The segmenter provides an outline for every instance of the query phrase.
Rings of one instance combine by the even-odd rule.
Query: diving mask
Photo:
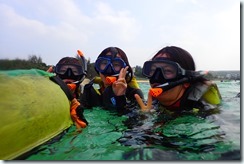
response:
[[[111,76],[114,75],[112,76],[119,74],[121,69],[126,67],[126,63],[120,58],[114,58],[104,57],[100,57],[96,60],[95,65],[95,67],[97,71],[105,75]]]
[[[80,82],[84,79],[87,74],[87,62],[83,54],[80,50],[77,50],[77,58],[71,57],[65,57],[60,60],[56,65],[54,69],[54,72],[62,79],[69,79],[78,80],[74,83],[78,83]]]
[[[154,60],[145,62],[142,70],[142,74],[147,77],[148,77],[151,84],[158,83],[159,85],[154,87],[149,90],[149,92],[153,97],[157,97],[158,96],[164,92],[176,86],[181,84],[190,82],[195,80],[207,74],[207,72],[205,71],[197,71],[186,70],[181,67],[178,63],[171,61],[168,60],[168,58],[157,58]]]
[[[143,75],[149,78],[151,78],[155,75],[157,71],[160,72],[161,72],[161,74],[165,80],[169,80],[178,79],[183,76],[186,75],[186,70],[182,69],[178,63],[167,60],[164,59],[166,58],[156,58],[156,59],[151,61],[147,61],[144,63],[142,71]]]

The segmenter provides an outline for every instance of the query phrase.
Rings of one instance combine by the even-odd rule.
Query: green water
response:
[[[174,160],[233,160],[240,159],[240,98],[235,98],[236,94],[240,92],[240,82],[229,82],[223,83],[217,82],[223,98],[223,102],[220,107],[221,113],[212,116],[206,119],[190,116],[183,116],[169,122],[162,126],[159,125],[155,126],[153,122],[155,119],[155,114],[139,114],[138,117],[120,116],[110,111],[99,108],[89,109],[85,110],[85,115],[90,125],[80,133],[76,132],[75,126],[73,126],[61,137],[39,147],[35,153],[27,157],[26,160]],[[149,87],[148,83],[139,83],[146,96]]]

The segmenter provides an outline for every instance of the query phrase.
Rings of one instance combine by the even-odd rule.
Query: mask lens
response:
[[[159,70],[157,69],[158,67],[161,71],[164,77],[164,79],[168,79],[167,80],[176,78],[178,73],[178,67],[176,63],[171,62],[167,61],[162,61],[163,60],[159,61],[148,61],[144,63],[143,69],[142,72],[143,70],[143,75],[150,78],[151,77],[153,76],[156,70]]]
[[[102,72],[106,69],[110,62],[110,60],[105,58],[98,58],[95,63],[95,65],[99,72]]]
[[[75,76],[78,76],[83,74],[83,70],[81,66],[75,65],[63,65],[59,64],[61,65],[58,64],[56,67],[56,73],[62,75],[64,75],[67,71],[69,68]]]
[[[152,75],[155,71],[153,68],[152,66],[151,68],[152,64],[151,61],[146,61],[143,66],[142,70],[142,74],[147,77],[151,77]]]
[[[163,63],[162,63],[161,67],[163,71],[164,78],[167,79],[173,79],[177,77],[177,69],[176,65],[169,64]]]
[[[125,64],[123,60],[121,59],[115,59],[117,60],[113,60],[112,63],[114,71],[118,73],[118,71],[119,73],[121,69],[125,67]]]

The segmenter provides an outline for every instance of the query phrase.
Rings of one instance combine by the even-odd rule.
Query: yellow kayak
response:
[[[72,125],[72,121],[70,117],[70,103],[60,86],[48,79],[54,75],[38,69],[31,69],[29,70],[22,70],[0,71],[0,144],[0,160],[7,160],[14,159],[49,140],[56,136]]]

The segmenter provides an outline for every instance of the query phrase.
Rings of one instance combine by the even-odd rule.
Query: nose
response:
[[[72,72],[71,68],[68,68],[67,71],[67,76],[70,77],[72,76]]]
[[[152,77],[151,77],[149,81],[150,81],[151,84],[158,83],[162,83],[166,82],[163,75],[161,70],[159,69],[161,68],[157,68],[154,73]]]
[[[106,70],[107,75],[108,74],[112,74],[113,73],[111,64],[109,64]]]
[[[155,79],[158,79],[163,76],[160,69],[158,68],[157,68],[154,73],[153,76]]]

